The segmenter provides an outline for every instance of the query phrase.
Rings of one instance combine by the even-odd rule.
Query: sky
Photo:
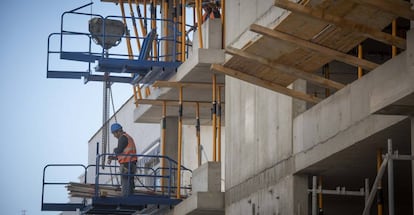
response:
[[[87,163],[87,142],[100,127],[102,123],[102,83],[96,82],[91,82],[84,84],[82,80],[46,79],[47,40],[49,33],[60,32],[60,18],[62,13],[91,2],[91,0],[20,0],[18,1],[0,1],[0,41],[1,46],[0,57],[1,69],[0,88],[0,125],[1,143],[0,166],[2,174],[0,184],[0,214],[10,215],[23,214],[29,215],[46,214],[59,214],[55,212],[44,212],[40,211],[41,201],[42,177],[43,168],[46,164],[55,163]],[[113,89],[115,108],[119,108],[132,94],[132,87],[127,84],[114,84]],[[103,3],[94,0],[93,12],[100,13],[100,6],[106,5],[102,10],[113,10],[119,13],[119,7],[109,3]],[[68,197],[64,195],[55,198],[64,200]],[[80,174],[73,174],[74,179]]]

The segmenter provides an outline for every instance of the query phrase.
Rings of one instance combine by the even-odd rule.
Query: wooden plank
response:
[[[235,55],[252,60],[264,65],[268,66],[277,71],[294,76],[294,77],[303,79],[325,88],[330,88],[338,90],[343,88],[345,85],[342,84],[311,73],[306,72],[298,69],[281,64],[276,63],[262,57],[242,51],[243,50],[233,48],[231,47],[227,47],[225,52],[232,55]]]
[[[317,103],[321,101],[321,99],[316,97],[312,95],[305,94],[305,93],[293,90],[266,80],[261,79],[243,72],[231,69],[218,64],[212,64],[211,69],[229,76],[260,86],[288,96],[309,102],[313,103]]]
[[[265,36],[290,42],[302,47],[312,50],[331,57],[339,61],[356,66],[359,66],[363,68],[368,70],[372,70],[379,66],[378,64],[349,55],[330,48],[319,45],[302,39],[295,36],[291,35],[275,30],[270,29],[256,24],[252,24],[249,29],[254,32],[259,33]]]
[[[411,4],[408,2],[406,2],[399,0],[386,1],[382,0],[351,0],[354,2],[359,3],[357,4],[362,4],[377,8],[383,11],[402,17],[410,20],[414,20],[414,11],[411,10]]]
[[[327,13],[323,10],[310,8],[285,0],[275,0],[275,6],[292,11],[292,12],[312,18],[334,24],[338,27],[360,33],[362,35],[372,39],[389,45],[393,45],[397,47],[402,49],[406,49],[406,40],[402,38],[395,36],[386,33],[371,27],[351,21],[335,15]]]
[[[193,82],[182,82],[164,81],[155,81],[153,85],[151,86],[156,87],[160,87],[177,88],[181,87],[190,88],[199,88],[204,89],[206,88],[211,89],[212,87],[212,83]],[[218,87],[224,87],[224,84],[217,84]]]

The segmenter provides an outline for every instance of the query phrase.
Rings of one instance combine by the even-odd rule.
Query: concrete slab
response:
[[[197,192],[192,195],[188,198],[179,204],[174,208],[174,215],[185,215],[183,214],[192,215],[202,215],[206,214],[213,215],[219,215],[224,214],[224,192]]]
[[[216,63],[220,64],[224,62],[224,51],[219,49],[195,49],[190,57],[178,68],[178,72],[168,81],[187,82],[194,82],[211,83],[213,73],[210,69],[211,64]],[[138,123],[159,123],[162,116],[162,106],[150,105],[141,105],[134,110],[134,121]],[[183,88],[183,99],[187,101],[212,101],[212,90],[187,88]],[[179,91],[175,88],[151,88],[151,94],[147,99],[159,99],[178,100],[179,96]],[[185,124],[194,124],[195,120],[195,107],[185,107],[183,111]],[[200,107],[200,115],[201,123],[205,124],[211,121],[210,107],[205,107]],[[167,116],[178,116],[178,107],[169,106],[167,109]],[[217,83],[224,84],[224,75],[217,75]],[[222,87],[221,96],[223,102],[224,100],[225,90]],[[224,118],[224,104],[222,107],[222,114]]]

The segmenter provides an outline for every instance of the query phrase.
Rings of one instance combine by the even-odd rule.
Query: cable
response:
[[[117,123],[116,113],[115,110],[113,98],[112,89],[113,88],[109,87],[110,96],[112,104],[114,118],[116,123]]]
[[[112,87],[111,83],[108,88],[109,90],[109,96],[111,100],[113,111],[114,118],[116,123],[117,123],[116,113],[115,110],[112,91],[111,85]],[[119,181],[116,170],[116,166],[115,169],[114,174],[112,174],[112,167],[114,166],[110,165],[109,168],[110,168],[111,182],[112,186],[114,185],[113,180],[114,175],[115,173],[115,177],[117,185],[119,185]],[[108,150],[110,153],[110,138],[108,138]]]
[[[206,151],[204,149],[203,145],[200,145],[201,149],[202,150],[207,161],[208,161],[208,157]]]

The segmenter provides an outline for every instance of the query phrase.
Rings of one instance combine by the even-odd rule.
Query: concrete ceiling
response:
[[[398,150],[398,154],[411,155],[411,146],[410,119],[408,118],[363,140],[344,150],[332,155],[326,159],[315,164],[298,173],[301,174],[323,176],[323,189],[334,189],[338,186],[344,187],[348,190],[356,191],[364,187],[364,179],[369,178],[371,187],[376,176],[376,158],[378,149],[382,149],[382,154],[386,153],[387,147],[387,140],[392,138],[393,149]],[[394,170],[396,190],[404,190],[411,186],[411,166],[409,161],[394,161]],[[388,174],[385,173],[383,184],[387,184],[386,175]]]

